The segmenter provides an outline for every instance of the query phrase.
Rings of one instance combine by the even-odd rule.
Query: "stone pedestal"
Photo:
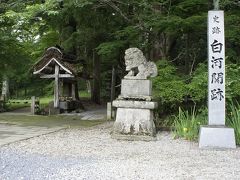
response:
[[[215,149],[232,148],[236,148],[235,138],[234,129],[232,128],[228,128],[224,126],[216,126],[210,125],[208,126],[202,126],[200,130],[199,145],[200,148],[205,148],[209,149],[210,148]]]
[[[149,101],[151,100],[152,90],[152,83],[151,81],[146,79],[147,80],[131,79],[123,79],[121,83],[121,94],[119,95],[119,99],[128,99],[145,100]]]
[[[112,137],[116,139],[131,140],[146,140],[144,141],[156,140],[156,131],[154,121],[153,111],[157,106],[157,102],[147,101],[151,99],[151,80],[126,80],[122,80],[121,94],[117,100],[113,101],[113,106],[117,108],[116,119],[113,128]]]

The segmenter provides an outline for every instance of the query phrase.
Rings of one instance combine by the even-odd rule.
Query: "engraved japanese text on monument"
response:
[[[223,11],[209,11],[208,18],[208,45],[209,63],[208,68],[209,76],[208,95],[209,117],[209,125],[225,125],[225,53],[224,30],[224,15]]]

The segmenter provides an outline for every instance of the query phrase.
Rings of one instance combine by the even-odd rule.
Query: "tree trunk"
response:
[[[100,59],[96,52],[93,52],[93,84],[91,93],[91,97],[92,101],[98,104],[100,104],[100,79],[101,81],[100,74]]]
[[[188,74],[189,74],[190,70],[190,59],[191,61],[190,56],[190,44],[189,40],[190,41],[188,32],[186,35],[185,33],[185,43],[186,45],[185,44],[186,48],[185,65],[185,73]]]
[[[27,85],[25,83],[24,88],[24,96],[26,99],[27,95]]]
[[[5,75],[4,74],[2,85],[2,95],[1,99],[5,101],[7,101],[9,97],[9,80],[7,76]]]

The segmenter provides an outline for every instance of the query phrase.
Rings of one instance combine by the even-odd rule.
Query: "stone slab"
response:
[[[122,79],[121,88],[121,96],[125,97],[130,96],[128,97],[135,96],[133,97],[142,96],[151,96],[152,94],[152,84],[151,80],[142,80],[126,79]]]
[[[228,128],[224,126],[202,126],[200,130],[199,143],[199,148],[212,149],[227,149],[236,148],[236,146],[234,130],[233,128]]]
[[[0,124],[0,146],[6,145],[11,143],[27,139],[38,136],[55,132],[61,130],[66,128],[64,127],[57,127],[49,128],[45,127],[29,126],[26,127],[17,125],[4,124]]]
[[[58,108],[50,107],[49,110],[49,115],[56,115],[60,114],[60,109]]]
[[[156,109],[158,107],[158,103],[157,102],[141,101],[124,100],[116,100],[114,101],[113,102],[113,106],[119,108],[117,107],[131,108],[146,109]]]

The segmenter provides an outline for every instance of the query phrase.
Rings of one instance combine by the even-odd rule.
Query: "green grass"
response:
[[[49,103],[49,102],[53,101],[54,97],[52,96],[49,96],[45,97],[40,97],[40,106],[43,107],[47,106]],[[83,98],[90,98],[91,94],[86,91],[79,91],[79,95],[80,99]]]
[[[8,111],[12,111],[23,108],[27,107],[31,107],[30,106],[29,104],[11,104],[7,103],[6,106],[6,110]]]
[[[240,107],[239,103],[235,103],[234,105],[232,101],[230,105],[229,104],[230,109],[230,113],[228,114],[226,124],[233,128],[234,128],[236,141],[236,144],[240,145]]]
[[[29,99],[11,99],[10,98],[9,103],[18,103],[23,104],[27,103],[30,104],[31,102],[31,100]]]
[[[91,93],[89,93],[86,91],[80,91],[79,93],[79,97],[82,98],[90,98],[91,97]]]
[[[80,120],[82,119],[78,116],[66,116],[62,115],[50,116],[40,116],[20,115],[5,115],[1,114],[0,117],[0,123],[17,124],[17,125],[27,127],[25,126],[30,126],[51,127],[57,127],[61,126],[71,128],[86,127],[90,127],[104,123],[107,120],[96,120],[92,121],[86,120]]]
[[[19,98],[21,99],[10,99],[8,104],[7,102],[7,106],[8,105],[10,110],[13,110],[18,109],[23,107],[27,107],[31,105],[31,99],[23,99]],[[44,107],[45,106],[49,104],[49,102],[53,101],[54,97],[53,95],[51,96],[40,97],[40,105]],[[79,91],[79,94],[80,98],[90,98],[91,96],[92,95],[85,90],[82,91]]]
[[[199,133],[200,126],[203,125],[207,124],[207,119],[199,114],[198,115],[196,111],[194,108],[191,112],[185,111],[183,111],[180,107],[178,116],[175,117],[174,124],[174,134],[176,138],[180,137],[184,138],[188,140],[197,140]]]
[[[48,105],[49,103],[49,102],[53,101],[53,96],[51,97],[52,96],[48,97],[40,97],[40,106],[43,107]]]
[[[31,101],[29,100],[20,100],[12,99],[7,102],[9,103],[6,103],[6,109],[7,111],[11,111],[19,109],[26,107],[30,107],[31,103]]]

